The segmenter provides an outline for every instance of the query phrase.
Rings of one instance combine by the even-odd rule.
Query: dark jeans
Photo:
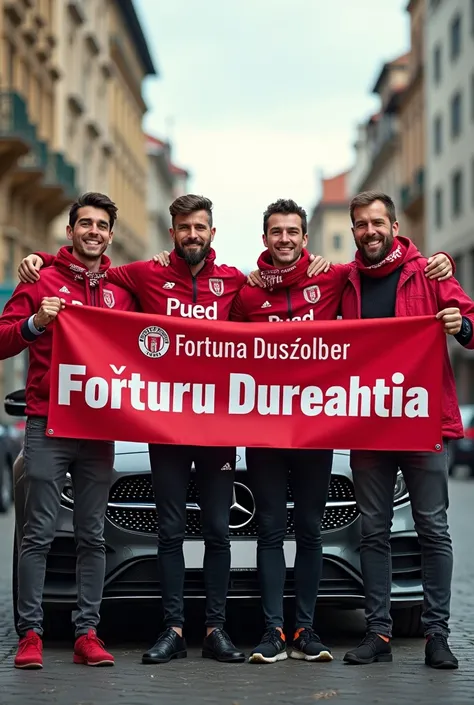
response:
[[[361,515],[361,563],[366,599],[365,611],[368,630],[391,637],[392,621],[390,615],[391,573],[390,530],[393,517],[393,495],[398,468],[402,471],[409,492],[414,522],[421,549],[424,604],[422,621],[426,635],[436,633],[449,634],[450,599],[453,562],[452,548],[447,521],[448,497],[448,444],[446,440],[440,453],[351,451],[351,461],[356,499]]]
[[[166,627],[181,627],[184,622],[184,608],[183,599],[185,568],[183,551],[186,523],[186,500],[192,462],[194,461],[199,492],[202,530],[205,545],[204,564],[204,577],[206,593],[206,626],[223,628],[225,620],[225,607],[229,581],[231,555],[230,550],[229,525],[235,470],[236,448],[163,445],[150,445],[149,449],[154,493],[156,502],[159,528],[158,549],[158,564],[165,623]]]
[[[77,548],[77,561],[76,568],[78,613],[75,622],[76,636],[87,633],[90,628],[96,628],[99,622],[99,610],[102,597],[105,569],[104,522],[113,470],[114,444],[109,442],[46,437],[46,418],[32,417],[27,420],[24,444],[25,505],[23,536],[21,544],[18,567],[18,611],[19,615],[18,630],[22,635],[31,629],[42,635],[43,610],[42,603],[47,555],[54,537],[60,505],[60,496],[65,483],[67,471],[71,473],[74,492],[74,530]]]
[[[296,628],[313,626],[315,606],[322,572],[322,553],[321,524],[326,504],[331,474],[333,452],[329,450],[297,450],[258,448],[246,448],[246,459],[250,483],[255,498],[258,527],[257,564],[266,628],[283,626],[283,603],[286,568],[283,546],[287,525],[287,484],[290,472],[293,491],[296,550],[294,573],[296,600]]]

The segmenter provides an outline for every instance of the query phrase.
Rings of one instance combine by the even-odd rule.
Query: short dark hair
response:
[[[354,213],[357,208],[362,207],[369,206],[376,201],[381,201],[385,206],[391,225],[395,223],[397,219],[395,206],[393,200],[386,194],[382,192],[372,191],[366,191],[358,194],[351,200],[350,207],[350,216],[352,224],[354,225]]]
[[[80,208],[88,206],[104,210],[109,214],[109,230],[112,231],[115,222],[117,218],[118,209],[114,202],[106,195],[98,192],[87,192],[78,197],[78,198],[72,205],[69,211],[69,223],[70,227],[74,227],[78,218],[78,211]]]
[[[178,215],[188,215],[203,210],[207,212],[209,225],[212,229],[213,221],[212,212],[213,204],[211,200],[203,196],[192,194],[188,194],[177,198],[173,201],[169,208],[173,226],[174,226],[174,218]]]
[[[296,214],[300,216],[302,226],[303,234],[307,233],[307,212],[292,199],[280,199],[268,206],[263,215],[263,230],[264,234],[267,234],[268,223],[270,218],[273,214]]]

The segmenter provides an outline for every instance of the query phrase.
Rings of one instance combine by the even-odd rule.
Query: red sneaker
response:
[[[95,630],[89,629],[88,633],[77,638],[74,648],[73,662],[77,664],[82,664],[90,666],[114,666],[114,657],[104,649],[104,644],[97,636]]]
[[[16,668],[29,669],[41,669],[43,666],[43,659],[42,655],[43,649],[42,639],[37,633],[30,629],[23,638],[20,639],[16,656],[15,655],[14,665]]]

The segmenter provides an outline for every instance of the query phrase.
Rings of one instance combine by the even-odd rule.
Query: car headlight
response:
[[[394,502],[398,504],[403,502],[407,500],[409,495],[408,496],[408,491],[401,471],[398,471],[394,491]]]
[[[66,473],[66,479],[61,495],[61,502],[66,506],[72,506],[74,503],[74,497],[72,481],[70,473]]]

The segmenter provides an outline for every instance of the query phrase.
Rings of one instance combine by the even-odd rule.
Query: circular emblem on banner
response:
[[[138,341],[140,349],[144,355],[153,358],[159,358],[166,354],[170,346],[170,341],[169,336],[163,328],[156,326],[150,326],[140,333]]]

